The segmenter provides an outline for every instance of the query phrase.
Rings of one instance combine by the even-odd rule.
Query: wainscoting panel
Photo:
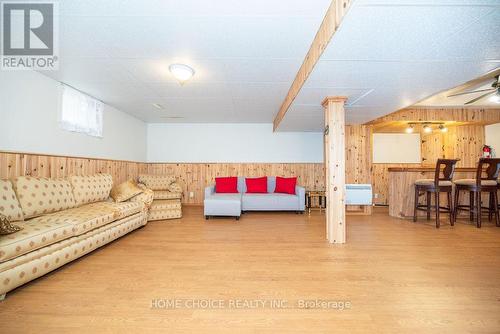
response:
[[[204,164],[200,163],[184,163],[180,164],[164,163],[148,163],[146,169],[148,173],[155,174],[161,174],[178,176],[182,184],[184,192],[183,202],[189,204],[203,204],[204,188],[209,185],[214,183],[215,177],[224,176],[246,176],[250,177],[267,176],[282,176],[287,177],[294,176],[298,176],[298,184],[312,190],[324,190],[324,166],[320,163],[208,163]],[[190,197],[190,193],[193,193],[193,197]]]
[[[138,176],[140,172],[145,172],[145,164],[136,162],[85,158],[61,156],[53,156],[36,154],[20,153],[0,152],[0,178],[5,179],[20,176],[32,176],[56,178],[64,178],[71,175],[89,175],[97,173],[108,173],[112,175],[115,183],[119,183]]]

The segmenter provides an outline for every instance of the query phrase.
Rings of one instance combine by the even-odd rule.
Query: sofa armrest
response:
[[[215,185],[211,185],[205,188],[205,192],[204,197],[206,198],[214,194],[215,192]]]
[[[300,186],[296,186],[296,194],[299,198],[299,210],[301,211],[305,211],[305,188]]]
[[[172,183],[168,186],[168,191],[173,192],[183,193],[182,192],[182,186],[177,181]]]
[[[145,211],[149,211],[150,208],[153,201],[154,196],[154,192],[152,190],[148,189],[144,189],[142,193],[135,196],[128,200],[128,201],[133,202],[137,202],[142,204]]]

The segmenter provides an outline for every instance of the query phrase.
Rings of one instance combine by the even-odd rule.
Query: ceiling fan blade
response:
[[[478,101],[487,96],[490,95],[496,94],[496,91],[492,92],[490,92],[482,95],[476,98],[465,103],[465,105],[468,105]]]
[[[446,96],[448,97],[451,97],[463,95],[475,93],[487,91],[492,91],[496,89],[494,88],[490,88],[488,89],[484,89],[478,90],[467,92],[458,93],[450,95]]]

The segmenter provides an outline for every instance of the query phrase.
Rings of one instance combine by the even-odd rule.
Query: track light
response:
[[[423,127],[423,129],[424,133],[428,133],[426,134],[432,133],[432,129],[430,125],[429,124],[425,124]]]
[[[413,124],[409,124],[407,128],[405,130],[406,133],[410,134],[414,132],[414,128]]]
[[[448,130],[448,128],[443,124],[441,124],[440,123],[439,128],[442,133],[446,133]]]

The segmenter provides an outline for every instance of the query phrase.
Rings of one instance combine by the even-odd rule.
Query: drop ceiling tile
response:
[[[301,89],[301,90],[293,103],[300,104],[306,104],[321,106],[322,101],[328,96],[348,96],[348,104],[358,99],[365,94],[369,93],[370,90],[363,89],[341,88],[319,88],[305,87]]]
[[[109,58],[79,58],[61,57],[58,71],[45,71],[44,74],[58,81],[65,82],[72,82],[76,84],[83,83],[89,84],[96,83],[114,83],[118,85],[124,83],[133,83],[137,80],[131,75],[127,69],[121,66]]]
[[[288,82],[291,84],[301,64],[302,59],[258,59],[252,58],[242,59],[228,59],[224,61],[225,68],[224,69],[227,81],[242,82]]]
[[[59,16],[59,48],[61,62],[65,59],[81,57],[103,58],[108,56],[107,47],[107,41],[105,32],[107,27],[106,23],[102,18],[94,17],[83,17]]]
[[[194,84],[221,82],[227,81],[224,71],[224,60],[210,59],[195,59],[187,57],[177,56],[171,56],[163,58],[142,58],[137,59],[131,58],[117,58],[113,60],[125,68],[138,80],[145,83],[172,83],[179,84],[176,78],[170,73],[169,68],[170,64],[178,63],[187,64],[195,70],[195,76],[185,85]]]
[[[118,12],[124,16],[161,16],[166,17],[173,16],[177,17],[192,16],[303,16],[316,18],[318,12],[324,13],[330,4],[330,0],[307,0],[307,6],[304,6],[303,0],[289,0],[285,2],[281,0],[262,0],[244,1],[224,0],[210,1],[188,0],[148,0],[147,2],[143,0],[88,0],[84,1],[78,0],[64,0],[60,5],[60,12],[65,15],[94,16],[116,16]]]
[[[389,6],[410,6],[408,7],[417,6],[468,6],[499,6],[498,0],[356,0],[356,5],[365,6],[375,6],[373,5],[382,6],[380,5]]]
[[[77,86],[81,90],[86,93],[104,101],[116,100],[123,99],[129,96],[140,96],[143,98],[154,98],[157,96],[155,92],[148,87],[139,83],[127,84],[129,83],[96,83],[88,84],[83,82],[72,84],[72,80],[67,83],[74,87]]]
[[[177,83],[151,84],[147,84],[159,97],[166,98],[224,98],[231,99],[231,91],[225,83],[211,83],[210,85],[194,82],[188,82],[183,85]]]
[[[252,99],[236,98],[232,99],[233,103],[234,111],[243,114],[249,114],[253,113],[256,114],[273,115],[277,113],[282,101],[279,99],[274,98],[272,99]]]
[[[287,82],[286,83],[282,82],[229,82],[228,85],[231,92],[231,96],[234,98],[242,98],[251,99],[257,96],[262,99],[267,99],[282,100],[287,93],[289,89],[291,84]]]
[[[500,61],[500,39],[499,35],[500,29],[500,0],[498,9],[492,11],[487,15],[477,21],[472,23],[466,28],[457,33],[450,36],[445,40],[441,42],[439,48],[432,48],[428,50],[429,53],[428,58],[444,58],[452,60],[463,60],[474,61],[478,59]]]
[[[493,8],[486,6],[447,6],[443,7],[430,5],[409,6],[363,6],[359,4],[351,7],[347,20],[342,23],[339,33],[335,35],[323,55],[322,59],[339,60],[345,59],[354,60],[390,60],[394,61],[423,60],[428,55],[428,50],[441,47],[443,41],[452,34],[466,27],[472,22],[491,12]],[[448,59],[445,57],[440,57],[433,60]]]
[[[174,54],[179,54],[194,58],[233,58],[237,57],[272,58],[304,57],[308,47],[317,30],[319,23],[314,19],[298,17],[237,17],[229,16],[215,17],[209,16],[187,17],[170,17],[166,19],[162,17],[121,17],[106,17],[104,24],[109,28],[103,32],[106,40],[108,52],[111,57],[134,58],[145,58],[154,55],[162,57]]]

